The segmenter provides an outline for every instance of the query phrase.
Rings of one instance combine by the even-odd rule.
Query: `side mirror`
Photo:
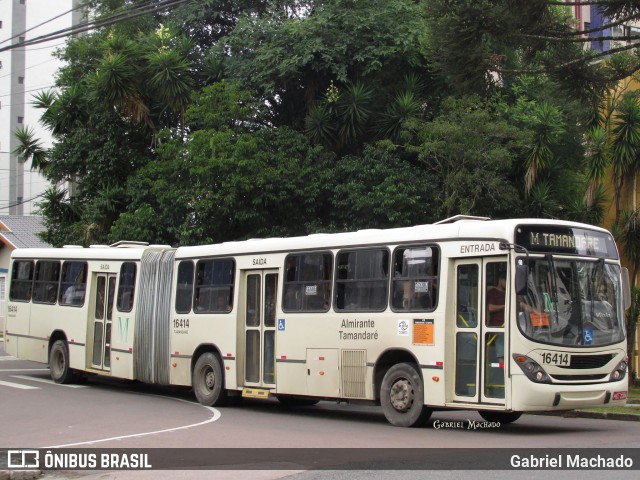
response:
[[[516,265],[515,278],[515,285],[516,295],[522,295],[526,294],[527,290],[528,265]]]
[[[629,309],[631,305],[631,292],[630,285],[629,270],[625,267],[621,267],[622,281],[622,288],[623,292],[622,292],[624,300],[624,305],[625,311]]]

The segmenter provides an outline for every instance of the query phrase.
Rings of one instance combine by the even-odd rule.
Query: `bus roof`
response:
[[[354,247],[378,244],[393,244],[445,240],[503,240],[512,241],[515,229],[518,225],[551,225],[581,228],[607,232],[604,228],[575,222],[531,218],[521,219],[489,220],[483,217],[456,216],[439,223],[387,229],[369,229],[352,232],[311,234],[306,236],[279,238],[255,239],[225,242],[218,244],[180,247],[176,249],[176,259],[226,255],[256,254],[263,253]],[[139,260],[145,251],[150,249],[163,250],[172,249],[167,245],[149,245],[138,242],[120,242],[110,246],[93,246],[89,248],[75,247],[26,249],[17,249],[12,252],[12,258],[50,258],[124,260]]]

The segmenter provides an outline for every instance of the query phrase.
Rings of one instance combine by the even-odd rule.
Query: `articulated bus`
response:
[[[283,403],[313,404],[321,400],[380,405],[392,425],[409,427],[423,424],[434,410],[459,409],[476,410],[488,422],[510,423],[523,413],[625,404],[628,389],[625,314],[630,301],[628,272],[621,267],[614,239],[606,230],[585,224],[537,219],[488,220],[484,218],[458,216],[435,224],[401,228],[242,241],[176,248],[127,242],[106,246],[14,250],[12,257],[6,331],[6,352],[16,357],[49,364],[52,379],[61,384],[100,375],[155,384],[191,387],[199,403],[215,407],[234,397],[276,398]]]

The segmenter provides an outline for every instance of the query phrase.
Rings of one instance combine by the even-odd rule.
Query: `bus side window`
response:
[[[195,284],[194,309],[194,313],[228,313],[232,311],[233,307],[234,284],[235,278],[235,261],[232,259],[217,259],[213,260],[203,260],[198,262],[196,267]]]
[[[84,303],[86,290],[87,274],[87,262],[67,261],[63,262],[59,303],[63,305],[82,306]]]
[[[337,311],[383,311],[387,308],[388,287],[389,253],[387,249],[373,249],[367,250],[345,251],[338,253],[337,257],[335,295],[335,306]]]
[[[27,302],[31,300],[33,282],[34,262],[30,260],[16,260],[13,264],[9,297],[11,301],[23,301]]]
[[[325,312],[329,310],[331,295],[332,261],[331,253],[308,253],[297,255],[289,255],[285,261],[285,280],[283,288],[283,310],[290,312]]]
[[[392,282],[392,308],[397,311],[426,311],[435,309],[437,305],[437,287],[439,260],[439,253],[437,248],[426,246],[399,248],[394,253],[394,276]]]
[[[178,267],[178,272],[176,290],[176,294],[175,309],[176,313],[184,314],[191,312],[193,295],[194,270],[194,266],[193,262],[189,260],[181,261]]]
[[[133,308],[135,290],[136,272],[136,264],[132,262],[124,262],[121,267],[117,299],[117,309],[121,312],[130,312]]]
[[[41,261],[37,261],[35,271],[34,280],[33,301],[37,303],[55,304],[57,300],[60,275],[60,262],[56,261]]]

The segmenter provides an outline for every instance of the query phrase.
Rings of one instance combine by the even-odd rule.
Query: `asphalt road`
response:
[[[48,449],[57,452],[81,451],[98,454],[106,449],[124,449],[128,452],[144,452],[148,449],[165,449],[152,451],[154,463],[166,461],[170,470],[116,472],[60,471],[46,472],[44,478],[130,479],[163,478],[238,478],[269,479],[292,475],[299,480],[313,480],[323,478],[398,478],[401,469],[411,478],[425,475],[425,469],[452,468],[437,471],[437,478],[535,478],[540,478],[541,470],[512,471],[504,454],[537,452],[546,455],[575,449],[591,454],[640,451],[640,424],[636,422],[534,415],[524,415],[517,423],[497,428],[477,428],[482,420],[475,412],[435,412],[426,428],[405,429],[389,426],[380,408],[322,402],[312,407],[284,407],[274,400],[245,401],[234,407],[207,408],[198,404],[188,389],[161,388],[110,379],[92,379],[83,386],[62,386],[51,383],[47,366],[15,359],[6,355],[0,342],[0,395],[3,421],[0,431],[0,448]],[[561,478],[612,478],[608,474],[640,479],[639,464],[633,470],[624,472],[604,472],[600,470],[558,471],[547,469],[546,476]],[[205,459],[224,465],[213,470],[184,470]],[[333,465],[337,470],[308,470]],[[496,466],[503,471],[476,470]]]

